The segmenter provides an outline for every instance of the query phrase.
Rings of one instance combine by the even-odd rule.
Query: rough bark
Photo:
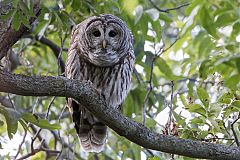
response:
[[[98,118],[115,131],[120,135],[125,137],[131,141],[137,144],[146,148],[160,151],[175,154],[196,158],[202,158],[224,160],[239,160],[240,154],[240,148],[238,147],[227,146],[218,144],[200,142],[187,139],[183,139],[172,136],[159,134],[152,131],[141,124],[134,121],[124,116],[116,110],[107,106],[102,96],[93,88],[89,82],[80,82],[76,80],[70,80],[63,77],[56,77],[44,76],[46,77],[32,76],[16,75],[5,72],[0,69],[0,92],[11,93],[26,96],[50,96],[71,97],[75,99],[85,106],[91,112]]]
[[[8,51],[20,38],[23,35],[29,30],[26,26],[22,25],[20,27],[18,31],[15,31],[11,26],[12,17],[6,21],[1,21],[0,24],[0,60],[6,55]],[[12,3],[0,2],[0,15],[6,14],[8,11],[12,9]],[[38,1],[36,1],[33,10],[36,16],[38,16],[40,13],[40,2]],[[34,22],[35,18],[32,18],[29,20],[29,24],[31,24]]]

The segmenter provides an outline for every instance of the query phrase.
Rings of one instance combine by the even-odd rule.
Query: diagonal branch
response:
[[[186,3],[176,7],[172,8],[165,9],[161,9],[151,0],[148,1],[153,5],[153,7],[159,11],[160,12],[170,13],[168,12],[170,11],[177,10],[181,8],[185,7],[189,5],[189,3]]]
[[[4,92],[16,94],[26,96],[48,96],[71,97],[75,99],[85,106],[86,106],[88,110],[94,114],[97,118],[101,120],[120,135],[125,137],[131,141],[145,148],[191,157],[196,158],[214,159],[225,160],[238,160],[240,156],[240,148],[238,147],[227,146],[219,144],[208,143],[204,143],[187,139],[183,139],[168,135],[164,135],[156,133],[147,128],[141,124],[134,121],[126,117],[125,117],[116,110],[107,106],[105,101],[103,97],[87,82],[80,82],[77,80],[72,80],[62,77],[55,77],[47,76],[43,77],[35,76],[28,76],[13,74],[0,70],[0,92]]]

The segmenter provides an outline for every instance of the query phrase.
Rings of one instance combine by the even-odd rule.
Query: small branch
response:
[[[75,156],[79,159],[81,159],[81,157],[79,153],[75,151],[72,147],[61,139],[61,136],[60,138],[58,132],[54,131],[51,131],[51,132],[57,141],[61,143],[63,146],[63,147],[67,148],[73,153],[74,153]],[[61,154],[60,152],[59,154]]]
[[[151,0],[148,1],[153,5],[153,7],[159,11],[160,12],[169,13],[169,11],[177,10],[181,8],[185,7],[189,5],[189,3],[186,3],[176,7],[167,9],[161,9]]]
[[[240,112],[237,117],[233,122],[232,124],[231,122],[231,129],[233,133],[234,138],[237,145],[239,148],[240,145],[236,132],[234,129],[234,125],[240,118]]]
[[[57,154],[61,151],[53,150],[51,150],[43,147],[41,146],[38,148],[33,150],[32,152],[25,155],[18,159],[16,160],[24,160],[32,156],[41,151],[43,151],[47,153],[48,154]]]
[[[167,123],[165,127],[165,130],[166,134],[173,135],[175,135],[175,133],[172,133],[172,129],[173,129],[175,128],[171,128],[171,125],[173,122],[172,112],[173,108],[173,101],[174,95],[173,97],[174,87],[174,83],[175,82],[171,81],[171,96],[169,108],[170,108],[169,115]],[[173,125],[174,127],[174,124]]]
[[[27,131],[28,130],[24,129],[24,135],[22,141],[19,146],[18,149],[17,154],[16,152],[15,159],[16,159],[20,152],[23,144],[25,142],[26,134],[27,136]]]
[[[153,73],[153,69],[156,58],[156,56],[155,56],[152,61],[151,65],[151,69],[150,76],[148,84],[148,91],[144,99],[143,109],[142,113],[143,121],[142,119],[142,124],[145,125],[146,121],[146,110],[148,101],[150,94],[151,93],[153,88],[152,81]]]
[[[142,84],[142,79],[140,75],[134,66],[133,71],[134,75],[135,74],[139,84]]]
[[[64,35],[64,38],[62,38],[62,33],[60,32],[59,36],[61,41],[61,45],[60,50],[58,54],[57,61],[58,59],[58,75],[60,75],[60,73],[62,73],[66,72],[62,70],[61,63],[61,59],[62,61],[61,57],[64,45],[65,41],[67,37],[67,34]],[[61,72],[60,71],[60,66],[61,68]]]
[[[55,95],[50,102],[48,106],[48,107],[47,111],[45,115],[45,119],[48,119],[49,115],[50,109],[53,103],[56,98]]]
[[[61,142],[61,146],[62,144],[61,149],[61,150],[56,159],[57,160],[59,159],[63,151],[63,139],[61,137],[60,130],[56,131],[58,132],[58,136]],[[64,112],[67,107],[66,105],[62,110],[58,119],[60,125],[60,121],[62,116]]]

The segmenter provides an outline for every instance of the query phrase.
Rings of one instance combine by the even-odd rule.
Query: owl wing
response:
[[[80,139],[81,145],[81,146],[85,151],[100,152],[103,148],[107,135],[107,126],[102,123],[93,115],[88,111],[80,104],[76,101],[71,98],[67,98],[67,102],[69,109],[72,114],[73,121],[75,125],[75,128],[77,132]],[[80,63],[78,46],[77,45],[78,40],[76,36],[77,34],[77,30],[75,29],[72,34],[71,40],[71,44],[68,53],[68,57],[67,57],[65,74],[67,78],[72,79],[84,80],[84,78],[82,72],[83,68]]]

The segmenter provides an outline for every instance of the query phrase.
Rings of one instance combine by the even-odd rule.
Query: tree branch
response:
[[[161,9],[151,0],[148,1],[153,5],[153,7],[159,11],[160,12],[170,13],[169,12],[169,11],[176,10],[180,9],[181,8],[189,5],[189,3],[186,3],[176,7],[167,9]]]
[[[219,144],[205,143],[200,142],[187,139],[183,139],[168,135],[164,135],[156,133],[147,128],[141,124],[134,121],[126,117],[125,117],[116,110],[107,106],[105,101],[103,97],[87,82],[80,82],[77,80],[72,80],[62,77],[55,77],[47,76],[43,77],[35,76],[28,76],[13,74],[0,70],[0,92],[4,92],[16,94],[26,96],[48,96],[71,97],[77,100],[98,118],[115,131],[120,135],[125,137],[131,141],[137,144],[146,148],[190,157],[197,158],[203,158],[225,160],[235,160],[239,159],[240,155],[240,148],[238,147],[227,146]]]
[[[18,31],[15,31],[11,26],[12,17],[5,22],[0,21],[0,42],[1,40],[0,47],[0,60],[4,57],[10,48],[18,41],[20,37],[26,33],[29,29],[26,26],[22,25],[20,27]],[[0,2],[0,15],[3,14],[5,14],[12,9],[12,5],[13,4],[9,3]],[[35,1],[34,3],[33,12],[35,13],[36,17],[39,16],[40,12],[40,1]],[[32,24],[36,18],[30,18],[29,23],[30,24]]]

